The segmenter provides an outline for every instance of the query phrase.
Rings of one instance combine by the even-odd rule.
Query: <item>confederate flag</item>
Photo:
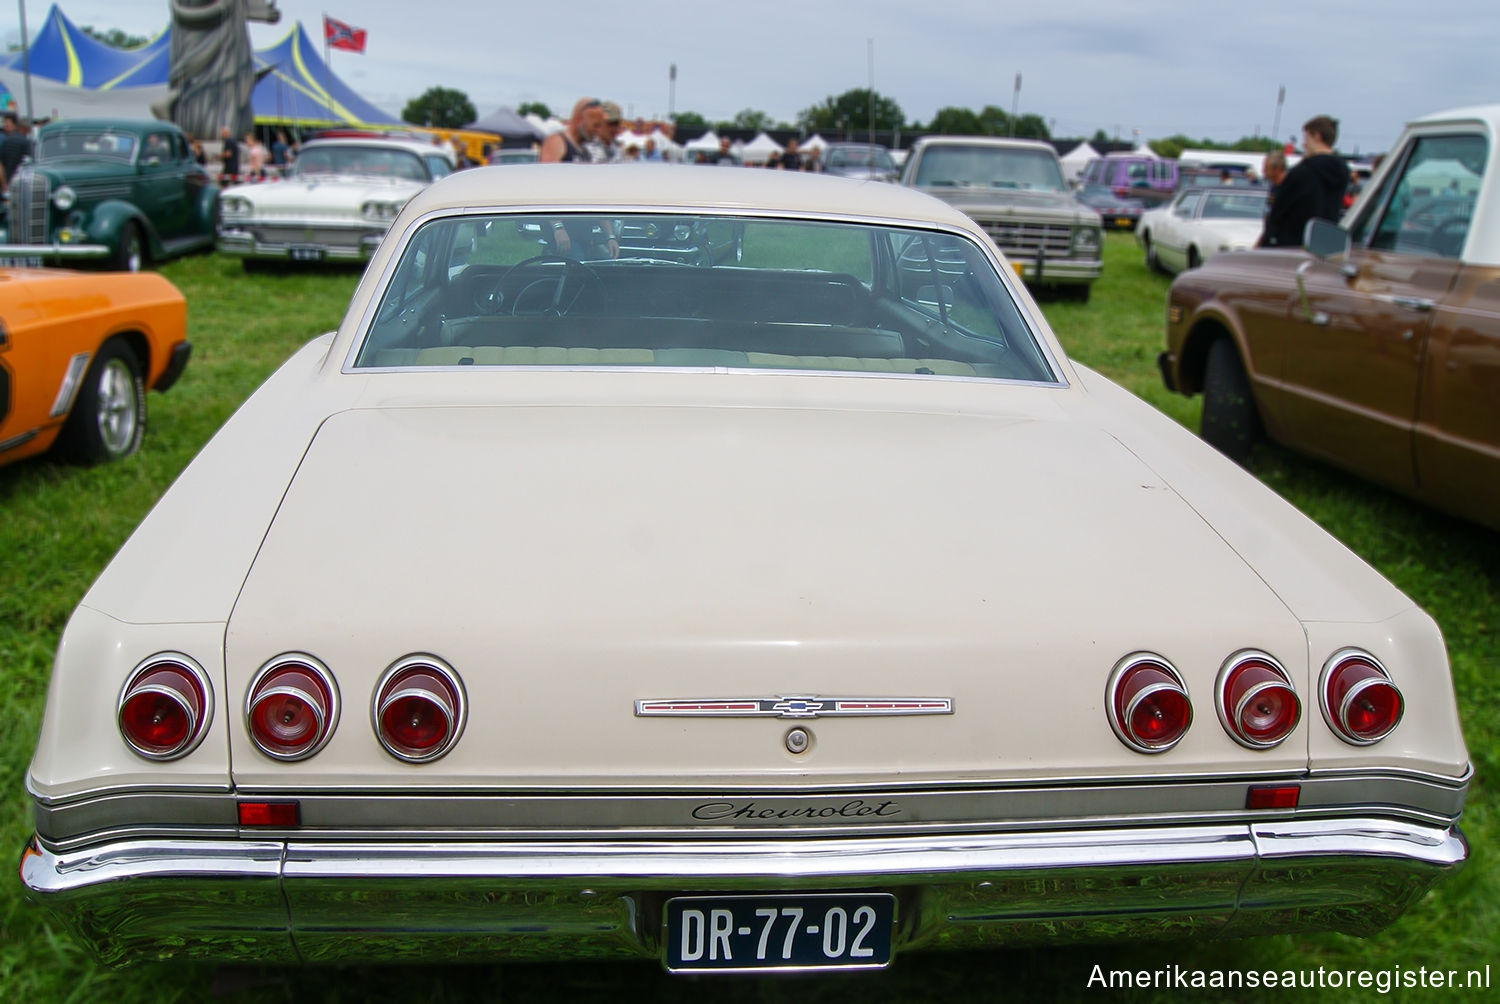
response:
[[[324,15],[325,42],[331,48],[363,53],[366,42],[366,31],[362,29]]]

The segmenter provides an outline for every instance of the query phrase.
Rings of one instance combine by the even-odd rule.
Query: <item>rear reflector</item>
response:
[[[300,807],[298,802],[239,802],[238,806],[239,822],[241,826],[247,826],[288,828],[298,826],[300,822]]]
[[[1300,796],[1300,785],[1293,784],[1280,786],[1252,787],[1248,790],[1246,806],[1250,810],[1267,809],[1291,809],[1297,807]]]

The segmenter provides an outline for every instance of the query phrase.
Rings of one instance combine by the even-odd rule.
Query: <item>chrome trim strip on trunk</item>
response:
[[[1243,935],[1321,927],[1366,934],[1391,922],[1436,880],[1466,860],[1468,847],[1459,829],[1371,818],[1319,820],[1287,820],[1255,825],[1169,826],[1030,833],[913,836],[807,840],[512,842],[136,841],[57,855],[32,841],[21,861],[25,886],[107,961],[155,958],[351,960],[624,957],[660,957],[661,905],[674,894],[859,890],[893,892],[899,899],[896,949],[1074,941],[1095,938]]]
[[[494,790],[353,791],[242,787],[233,793],[140,791],[111,793],[94,799],[34,805],[35,828],[43,841],[59,850],[106,839],[140,838],[199,829],[205,836],[236,825],[236,798],[299,803],[301,828],[280,836],[403,839],[497,839],[551,837],[562,839],[626,839],[662,836],[719,839],[765,835],[849,836],[891,832],[1055,830],[1085,826],[1240,821],[1264,818],[1269,810],[1246,811],[1247,793],[1252,786],[1294,783],[1301,787],[1297,816],[1369,814],[1433,824],[1450,824],[1461,813],[1467,785],[1450,779],[1366,774],[1326,777],[1285,774],[1165,783],[1118,783],[943,789],[901,787],[790,792],[776,789],[563,791]]]

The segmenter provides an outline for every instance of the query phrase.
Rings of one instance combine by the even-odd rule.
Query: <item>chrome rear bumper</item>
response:
[[[33,841],[23,855],[20,874],[28,890],[109,963],[176,957],[269,962],[660,957],[663,901],[680,893],[888,890],[898,897],[895,950],[1152,938],[1241,936],[1306,928],[1368,933],[1390,923],[1437,879],[1466,860],[1468,846],[1458,828],[1362,818],[1003,834],[779,840],[472,842],[415,843],[212,840],[127,841],[59,855]]]

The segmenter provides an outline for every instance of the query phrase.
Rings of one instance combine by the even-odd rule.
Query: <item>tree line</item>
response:
[[[908,121],[897,100],[866,88],[856,88],[827,98],[801,111],[793,123],[778,120],[764,111],[746,107],[731,119],[712,121],[694,111],[676,112],[671,118],[679,130],[816,132],[836,137],[874,133],[972,135],[1054,140],[1047,120],[1036,113],[1013,114],[992,104],[976,110],[954,106],[941,107],[928,122]],[[417,125],[456,129],[476,120],[477,114],[471,101],[462,91],[435,86],[407,103],[402,112],[402,120]],[[1160,156],[1174,158],[1185,148],[1225,149],[1264,153],[1280,145],[1270,137],[1245,137],[1231,144],[1179,135],[1148,141],[1148,145]],[[535,114],[544,119],[552,117],[553,111],[542,102],[525,102],[516,108],[518,115]],[[1114,145],[1102,127],[1089,140],[1095,144]]]

